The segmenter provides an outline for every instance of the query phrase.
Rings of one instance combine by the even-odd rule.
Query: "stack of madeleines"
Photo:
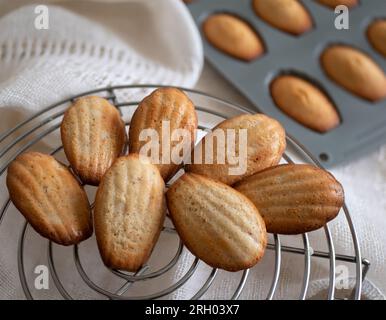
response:
[[[280,74],[271,82],[270,91],[273,101],[278,108],[294,120],[306,127],[320,133],[325,133],[337,127],[341,122],[340,116],[334,103],[319,85],[308,76],[283,69],[284,74]],[[334,82],[356,96],[372,102],[376,102],[386,98],[386,75],[380,66],[366,53],[349,45],[339,44],[330,44],[324,50],[320,58],[321,66],[328,77]],[[249,62],[263,55],[267,50],[264,45],[264,39],[253,28],[250,24],[239,17],[228,13],[214,13],[204,20],[202,30],[205,37],[214,47],[236,59]],[[313,29],[313,22],[310,14],[299,0],[253,0],[253,8],[257,16],[274,28],[289,34],[299,36]],[[386,19],[375,19],[369,26],[367,30],[367,37],[372,47],[386,58]],[[323,5],[333,8],[339,5],[345,5],[350,8],[358,5],[359,0],[317,0]]]
[[[184,128],[192,138],[189,153],[200,153],[204,159],[210,133],[194,148],[198,122],[194,105],[185,93],[175,88],[159,88],[141,101],[132,118],[128,140],[124,123],[117,109],[106,100],[96,96],[83,97],[74,102],[65,113],[61,127],[61,136],[65,154],[70,164],[71,169],[57,161],[54,157],[36,152],[28,152],[20,155],[8,166],[7,185],[11,200],[35,230],[43,236],[61,245],[74,245],[90,237],[94,228],[98,246],[103,262],[110,268],[136,272],[148,259],[162,230],[167,210],[176,230],[186,247],[196,256],[211,266],[231,271],[237,271],[252,267],[263,257],[267,242],[267,232],[286,234],[299,234],[320,228],[337,215],[344,202],[343,188],[330,173],[312,165],[278,164],[286,147],[285,131],[277,121],[261,114],[245,114],[224,121],[216,126],[226,137],[230,129],[247,131],[246,169],[242,175],[229,175],[229,169],[235,164],[227,158],[221,163],[205,164],[194,163],[184,166],[182,161],[178,163],[151,164],[150,158],[139,155],[144,142],[140,140],[140,132],[145,129],[152,129],[161,134],[163,121],[169,121],[171,130]],[[86,193],[82,187],[86,184],[98,186],[93,214]],[[168,141],[172,144],[159,143],[160,157],[172,151],[174,142]],[[165,185],[183,166],[186,171],[166,190]],[[129,154],[123,155],[128,142]]]

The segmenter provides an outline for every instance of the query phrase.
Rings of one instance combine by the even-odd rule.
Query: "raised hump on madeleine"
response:
[[[278,121],[263,114],[244,114],[225,120],[216,126],[213,130],[213,134],[206,135],[194,149],[192,157],[192,163],[185,166],[186,171],[206,176],[229,185],[233,184],[245,177],[251,175],[268,167],[273,166],[278,164],[286,147],[286,139],[285,130]],[[234,147],[234,156],[239,159],[239,164],[233,164],[227,152]],[[216,136],[218,129],[224,132],[225,141],[221,145]],[[213,163],[206,163],[207,155],[212,149]],[[246,138],[241,136],[241,129],[246,130]],[[231,171],[230,169],[240,167],[240,172]],[[212,148],[205,146],[209,143],[212,143]],[[200,163],[195,163],[194,159],[200,159]],[[242,143],[241,139],[246,142],[246,146]],[[223,151],[223,155],[218,153]],[[234,135],[231,133],[234,129]],[[225,145],[225,149],[221,146]]]
[[[118,158],[104,176],[98,188],[95,202],[94,217],[95,230],[98,247],[103,261],[107,267],[134,272],[138,270],[148,259],[160,234],[166,214],[166,205],[164,197],[164,191],[165,185],[158,169],[147,160],[134,154]]]
[[[236,271],[246,269],[256,264],[264,254],[267,238],[264,222],[255,206],[243,195],[225,184],[213,180],[193,173],[186,173],[175,182],[167,192],[167,202],[170,216],[180,237],[189,250],[196,256],[212,267],[219,268],[230,271]]]
[[[86,96],[78,99],[69,107],[64,116],[61,126],[61,136],[65,153],[67,158],[73,169],[83,182],[93,185],[98,185],[102,177],[107,170],[118,156],[123,152],[126,141],[126,132],[125,125],[120,115],[118,110],[105,99],[97,96]]]
[[[329,221],[336,217],[344,203],[344,192],[342,186],[331,174],[326,171],[314,166],[305,164],[285,164],[270,168],[246,178],[235,185],[235,189],[242,193],[252,201],[258,209],[262,216],[266,224],[268,232],[282,234],[298,234],[315,230],[321,228]]]
[[[248,23],[233,15],[225,13],[217,13],[209,16],[203,23],[203,33],[207,40],[215,47],[225,53],[234,57],[235,58],[246,61],[250,61],[255,59],[264,53],[264,45],[259,36]]]
[[[386,19],[384,18],[382,19],[377,19],[372,22],[369,26],[367,30],[367,37],[370,43],[373,47],[376,50],[382,55],[386,58]]]
[[[63,165],[57,161],[54,157],[36,152],[28,152],[18,156],[8,167],[7,178],[6,182],[10,197],[15,206],[38,233],[44,237],[49,239],[58,244],[65,245],[71,245],[76,244],[86,239],[91,236],[92,232],[91,209],[85,192],[71,172]]]
[[[253,7],[256,14],[270,25],[283,31],[295,35],[300,35],[312,29],[313,24],[312,19],[309,13],[302,3],[297,0],[253,0]]]
[[[272,82],[270,87],[272,96],[275,103],[282,111],[301,124],[311,129],[321,133],[324,133],[333,129],[340,124],[340,117],[334,105],[322,90],[307,80],[295,75],[280,75]]]
[[[347,45],[335,44],[325,49],[321,57],[321,63],[324,70],[329,77],[339,85],[343,87],[350,92],[367,100],[375,102],[386,98],[386,75],[379,65],[368,55],[357,49]]]
[[[191,141],[190,148],[194,147],[198,122],[197,116],[193,102],[189,98],[184,92],[176,88],[167,87],[157,89],[141,101],[132,118],[129,131],[129,149],[130,153],[141,153],[142,148],[148,142],[140,139],[141,134],[144,129],[152,129],[157,132],[159,139],[159,150],[160,152],[157,166],[160,171],[161,175],[166,182],[175,174],[182,165],[182,161],[173,161],[172,156],[173,148],[180,142],[176,141],[172,141],[172,135],[176,130],[181,129],[186,130]],[[170,126],[169,139],[166,144],[171,148],[163,149],[163,139],[168,138],[164,136],[163,126],[167,123]],[[165,158],[170,160],[165,162]]]

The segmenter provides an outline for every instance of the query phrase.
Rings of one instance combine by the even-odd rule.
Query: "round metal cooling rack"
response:
[[[123,85],[89,91],[59,102],[42,110],[38,113],[9,130],[0,135],[0,178],[4,178],[8,166],[15,157],[28,150],[34,150],[39,142],[47,137],[51,137],[59,130],[61,118],[66,109],[73,100],[79,97],[92,94],[97,94],[111,101],[120,111],[122,115],[136,107],[141,99],[151,90],[162,86],[156,85]],[[305,300],[309,286],[311,271],[311,263],[314,258],[328,259],[329,274],[328,299],[335,299],[335,270],[336,260],[354,266],[355,277],[355,286],[349,299],[360,299],[362,282],[369,268],[369,262],[361,257],[359,244],[348,208],[345,204],[342,210],[351,234],[353,249],[353,255],[340,255],[335,252],[333,240],[328,224],[324,229],[325,238],[328,250],[324,251],[315,251],[311,248],[308,234],[301,235],[303,247],[283,246],[279,235],[273,235],[273,242],[268,244],[267,250],[274,250],[274,265],[271,285],[267,290],[267,299],[273,299],[279,283],[282,253],[304,255],[304,273],[299,298]],[[124,283],[118,290],[112,291],[105,288],[98,284],[89,276],[85,267],[87,263],[81,256],[79,248],[82,244],[73,247],[73,257],[77,272],[86,285],[101,296],[111,299],[153,299],[166,297],[186,284],[196,271],[200,262],[196,257],[186,272],[169,287],[149,294],[138,296],[129,296],[125,295],[133,284],[143,281],[150,281],[173,271],[180,260],[184,248],[180,239],[172,259],[162,267],[149,273],[150,265],[145,265],[135,274],[123,272],[116,270],[109,270],[112,276],[121,278]],[[201,119],[209,116],[218,121],[244,113],[252,113],[251,111],[195,90],[180,88],[188,94],[196,106],[199,117],[199,128],[204,130],[212,127],[215,123],[209,124]],[[32,280],[28,280],[25,263],[26,251],[26,234],[34,232],[27,222],[24,222],[19,239],[17,257],[20,284],[27,299],[34,299],[32,291]],[[51,277],[57,290],[64,299],[74,299],[59,276],[55,262],[53,244],[47,241],[47,263]],[[294,160],[289,155],[288,149],[300,155],[307,162],[320,166],[319,162],[297,141],[292,136],[287,136],[288,148],[282,159],[291,164]],[[190,299],[200,299],[211,287],[219,272],[225,272],[213,268],[207,278]],[[248,279],[250,269],[241,273],[241,277],[230,299],[238,299]],[[7,212],[12,205],[8,197],[2,205],[0,213],[0,226]],[[57,147],[52,149],[50,153],[56,155],[62,151],[61,140],[56,137]],[[162,232],[177,235],[172,227],[165,226]],[[129,99],[124,97],[138,97],[138,99]],[[130,121],[125,122],[129,127]],[[2,185],[3,190],[7,189]]]

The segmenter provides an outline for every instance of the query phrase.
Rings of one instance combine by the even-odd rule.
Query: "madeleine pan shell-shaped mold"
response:
[[[296,138],[320,160],[324,166],[329,167],[348,161],[353,158],[366,155],[386,142],[386,99],[372,102],[353,94],[330,79],[325,73],[320,62],[320,58],[324,50],[332,45],[343,44],[358,49],[367,54],[384,72],[386,68],[386,59],[373,49],[366,36],[367,27],[375,19],[379,18],[379,11],[386,12],[386,2],[382,0],[363,1],[349,10],[349,30],[337,30],[334,23],[335,15],[334,10],[315,1],[301,1],[302,5],[306,8],[313,20],[313,28],[299,37],[294,36],[273,27],[257,16],[250,0],[233,1],[229,0],[202,0],[193,2],[188,6],[198,26],[201,26],[204,20],[213,13],[224,12],[235,15],[247,22],[256,30],[264,41],[266,52],[259,58],[247,63],[224,54],[215,48],[203,37],[206,58],[222,75],[250,100],[256,110],[273,117],[282,123],[288,134]],[[271,95],[270,86],[273,80],[285,70],[307,75],[320,85],[334,104],[341,118],[341,124],[334,129],[322,134],[306,127],[293,119],[277,107]]]

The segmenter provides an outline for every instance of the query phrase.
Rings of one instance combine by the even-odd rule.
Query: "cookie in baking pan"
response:
[[[313,84],[306,80],[298,76],[292,75],[280,75],[271,84],[271,94],[275,103],[280,109],[294,120],[311,129],[321,133],[324,133],[333,129],[339,125],[340,121],[339,115],[330,99],[318,88]]]
[[[321,63],[324,70],[329,77],[338,84],[354,94],[370,101],[377,101],[386,98],[386,77],[384,71],[366,54],[356,49],[346,45],[339,45],[333,45],[324,50],[321,57]]]
[[[300,35],[312,29],[313,25],[312,19],[309,13],[303,5],[297,0],[253,0],[253,7],[256,14],[263,20],[272,26],[290,34],[296,35]]]
[[[286,147],[286,140],[285,131],[279,122],[263,114],[244,114],[224,121],[219,124],[213,129],[211,133],[207,134],[194,149],[192,159],[192,163],[185,166],[186,171],[203,175],[222,182],[226,184],[231,185],[245,177],[251,175],[268,167],[273,166],[278,164]]]
[[[258,173],[243,180],[235,185],[235,189],[242,193],[252,201],[258,209],[266,223],[267,231],[271,233],[286,234],[299,234],[315,230],[321,228],[329,221],[336,217],[344,203],[344,192],[341,185],[330,173],[312,165],[300,164],[288,164],[273,167]]]
[[[225,53],[234,57],[235,58],[246,61],[250,61],[255,59],[264,53],[264,46],[261,40],[257,34],[249,24],[241,19],[233,15],[225,13],[218,13],[210,16],[205,20],[202,27],[203,29],[203,33],[206,38],[212,45]]]
[[[319,3],[329,7],[333,9],[340,5],[344,5],[350,8],[357,6],[359,2],[359,0],[317,0]]]
[[[264,222],[255,206],[243,195],[227,185],[196,174],[186,173],[175,182],[167,192],[167,202],[170,216],[181,239],[188,249],[196,256],[212,267],[224,269],[230,271],[237,271],[249,268],[256,264],[263,257],[267,241],[267,236]]]
[[[91,236],[92,230],[91,209],[85,191],[67,167],[57,161],[54,157],[36,152],[28,152],[18,156],[8,167],[6,184],[9,191],[10,198],[16,207],[23,215],[33,228],[42,236],[49,239],[58,244],[65,245],[70,245],[77,244]]]
[[[369,41],[375,50],[376,50],[385,57],[386,57],[386,19],[377,19],[370,24],[367,30],[367,36]]]
[[[133,272],[138,270],[148,259],[159,236],[165,219],[166,209],[164,194],[165,185],[158,169],[145,158],[141,159],[138,155],[133,154],[118,158],[104,176],[98,188],[95,203],[94,216],[95,232],[99,250],[103,261],[106,266],[115,269],[120,269]]]
[[[159,169],[163,178],[167,182],[178,170],[182,165],[184,154],[176,153],[181,143],[180,139],[173,139],[174,133],[185,132],[187,136],[184,136],[185,153],[194,147],[198,122],[197,116],[194,105],[187,95],[182,91],[176,88],[159,88],[143,99],[134,113],[131,122],[129,132],[129,153],[141,153],[149,142],[146,137],[150,130],[158,137],[159,145],[159,151],[153,162]],[[153,156],[145,152],[144,155]]]
[[[106,171],[114,161],[123,151],[126,141],[126,134],[125,125],[119,114],[118,110],[105,99],[97,96],[87,96],[78,99],[69,107],[64,116],[61,126],[61,136],[64,149],[67,158],[70,163],[72,168],[84,183],[94,185],[98,185],[102,177]]]

